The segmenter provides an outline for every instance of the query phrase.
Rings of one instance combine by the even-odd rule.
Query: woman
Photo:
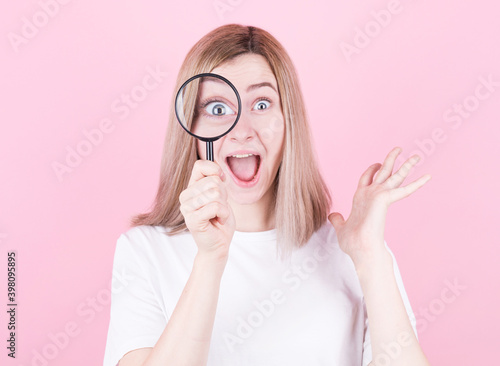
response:
[[[393,175],[392,169],[400,148],[392,149],[383,164],[371,165],[361,177],[347,222],[339,213],[328,214],[331,204],[330,195],[316,165],[304,105],[294,67],[287,53],[275,38],[262,29],[232,24],[219,27],[202,38],[189,52],[179,72],[176,89],[191,76],[204,72],[216,73],[229,79],[240,93],[242,105],[241,117],[232,131],[214,143],[214,162],[206,160],[204,143],[185,133],[176,121],[172,107],[163,155],[160,185],[152,212],[136,216],[130,230],[119,237],[114,258],[114,273],[127,277],[124,285],[113,290],[110,321],[104,364],[108,366],[160,365],[366,365],[426,365],[427,361],[418,343],[414,318],[395,259],[383,237],[387,209],[390,204],[414,192],[429,179],[428,175],[404,187],[399,187],[416,160],[411,158]]]

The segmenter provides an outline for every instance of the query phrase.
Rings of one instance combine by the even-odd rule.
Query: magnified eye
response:
[[[270,104],[270,102],[266,100],[261,100],[255,105],[254,109],[257,110],[263,110],[269,108]]]
[[[235,114],[235,112],[228,106],[224,103],[220,102],[212,102],[207,105],[205,109],[208,114],[216,116],[222,116],[226,115]]]

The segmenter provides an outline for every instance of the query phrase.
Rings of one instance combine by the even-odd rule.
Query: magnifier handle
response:
[[[206,152],[207,160],[214,161],[213,152],[213,141],[207,141],[206,144]]]

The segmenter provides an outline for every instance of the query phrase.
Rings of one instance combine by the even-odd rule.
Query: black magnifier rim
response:
[[[228,133],[234,128],[240,117],[241,113],[241,101],[240,96],[237,90],[233,84],[227,79],[220,75],[212,73],[201,73],[192,77],[185,81],[179,89],[176,95],[174,107],[176,116],[178,121],[182,128],[192,136],[206,142],[215,141],[222,137]],[[238,103],[238,112],[235,120],[232,126],[225,132],[218,136],[212,137],[205,137],[199,136],[193,133],[184,126],[179,116],[177,109],[177,101],[184,87],[190,82],[198,78],[207,76],[217,78],[228,84],[232,89],[236,95]]]

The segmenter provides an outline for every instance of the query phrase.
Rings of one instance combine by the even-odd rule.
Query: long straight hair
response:
[[[174,111],[175,93],[185,80],[199,73],[210,72],[218,66],[243,54],[255,54],[263,56],[268,62],[277,82],[281,106],[285,122],[285,136],[282,161],[273,184],[275,219],[277,238],[277,253],[282,259],[289,258],[294,250],[303,246],[310,238],[326,221],[332,202],[329,190],[319,171],[314,151],[302,94],[295,68],[289,56],[283,47],[270,33],[257,27],[234,24],[228,24],[215,29],[203,37],[191,48],[180,69],[170,105],[169,122],[164,142],[159,185],[155,200],[149,212],[139,214],[131,218],[131,226],[149,225],[166,227],[166,235],[174,235],[188,230],[180,210],[179,194],[187,187],[194,163],[198,158],[195,139],[184,131],[177,123]]]

